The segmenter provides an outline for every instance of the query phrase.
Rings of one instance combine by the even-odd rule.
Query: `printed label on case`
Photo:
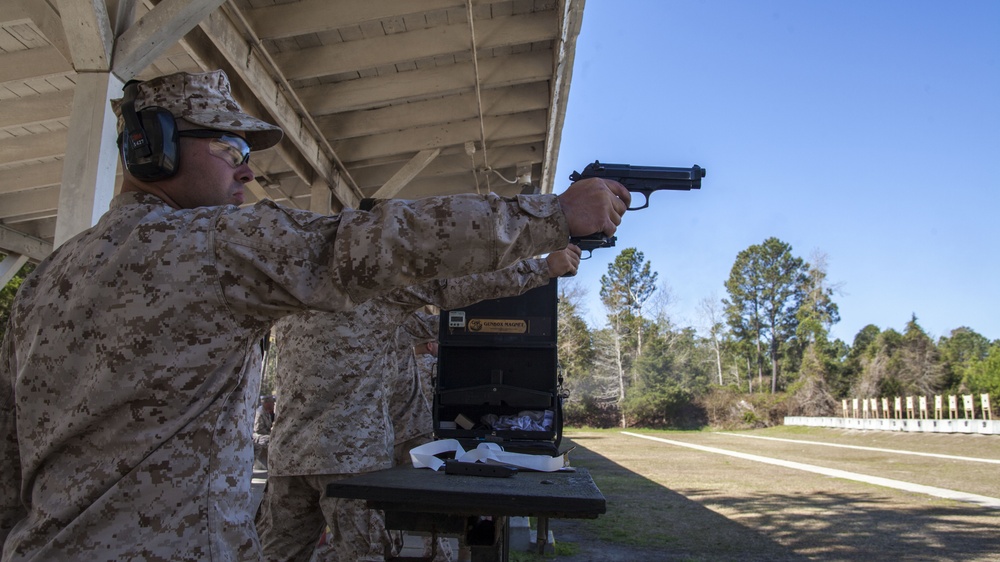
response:
[[[525,320],[519,319],[485,319],[475,318],[469,320],[468,325],[469,332],[486,333],[525,334],[528,330],[528,324]]]

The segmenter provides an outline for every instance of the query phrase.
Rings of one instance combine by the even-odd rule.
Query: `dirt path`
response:
[[[663,560],[928,560],[1000,560],[1000,510],[910,492],[625,436],[619,431],[570,431],[565,436],[580,448],[571,453],[571,463],[588,468],[608,501],[608,513],[595,520],[550,522],[561,552],[571,551],[551,558],[561,562]],[[741,434],[777,437],[784,440],[762,440],[718,433],[642,432],[684,442],[907,481],[1000,498],[1000,464],[818,446],[798,441],[815,441],[1000,460],[1000,436],[884,434],[816,428],[773,428]]]

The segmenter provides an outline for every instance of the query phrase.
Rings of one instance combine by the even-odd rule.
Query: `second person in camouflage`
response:
[[[380,514],[366,509],[364,501],[325,497],[326,483],[355,474],[390,468],[393,464],[394,434],[389,412],[390,381],[398,374],[395,340],[396,329],[417,309],[429,304],[445,308],[463,307],[485,299],[519,294],[566,273],[575,272],[580,260],[579,248],[572,246],[543,258],[525,260],[500,271],[430,282],[393,291],[344,313],[305,312],[281,319],[275,326],[275,349],[277,353],[276,388],[281,399],[270,442],[268,485],[257,521],[266,561],[308,561],[325,525],[333,532],[320,560],[380,560],[393,554],[393,549]]]

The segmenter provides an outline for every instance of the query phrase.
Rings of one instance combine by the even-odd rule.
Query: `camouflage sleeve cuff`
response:
[[[410,345],[414,345],[428,341],[434,341],[437,339],[438,325],[438,316],[426,314],[419,312],[414,312],[408,316],[397,333],[399,335],[405,334],[405,339]]]
[[[568,223],[557,196],[553,194],[543,195],[518,195],[516,199],[519,207],[524,213],[536,218],[549,219],[536,225],[532,230],[537,230],[539,239],[551,236],[553,240],[552,247],[538,253],[562,249],[566,247],[570,235]]]
[[[548,260],[544,258],[532,258],[524,262],[527,267],[530,274],[540,277],[546,280],[551,277],[550,269],[548,264]]]

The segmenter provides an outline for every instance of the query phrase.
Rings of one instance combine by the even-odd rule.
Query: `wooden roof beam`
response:
[[[479,143],[480,135],[480,124],[478,118],[440,126],[415,128],[388,134],[360,138],[334,144],[335,149],[348,162],[372,159],[407,151],[440,148],[451,145],[461,145],[468,141]],[[545,111],[535,111],[507,116],[502,118],[486,117],[484,121],[488,150],[492,148],[492,143],[506,139],[526,137],[545,133]]]
[[[468,22],[427,29],[390,34],[383,37],[369,38],[362,41],[349,41],[275,54],[274,59],[289,80],[300,80],[395,64],[444,55],[467,52],[470,44]],[[554,40],[557,23],[555,12],[544,12],[483,20],[476,23],[476,46],[479,51]]]
[[[49,158],[61,156],[65,153],[68,135],[66,129],[58,131],[12,137],[0,140],[0,161],[6,165],[17,164],[25,164]]]
[[[115,47],[112,72],[124,81],[133,79],[158,57],[166,52],[179,40],[194,28],[211,13],[227,0],[162,0],[122,33]]]
[[[0,194],[60,185],[62,178],[62,161],[52,161],[44,163],[4,168],[0,172]]]
[[[38,263],[51,253],[52,249],[52,244],[43,240],[27,235],[5,226],[0,225],[0,246],[4,251],[26,256],[31,260]]]
[[[74,91],[70,89],[30,96],[6,99],[0,105],[0,128],[13,127],[27,127],[39,123],[68,118],[71,113]]]
[[[69,76],[73,74],[73,67],[56,48],[49,47],[22,50],[0,54],[0,87],[7,83],[22,82],[29,79],[44,78],[50,76]]]
[[[472,62],[403,72],[394,74],[300,88],[300,98],[313,116],[381,107],[394,103],[400,103],[472,91],[474,87],[474,72]],[[484,59],[479,62],[482,89],[495,88],[547,80],[552,76],[551,50]]]
[[[565,0],[560,3],[563,11],[560,21],[560,35],[554,50],[553,61],[553,82],[551,86],[551,100],[547,123],[547,134],[543,164],[538,185],[541,193],[552,193],[555,180],[554,176],[556,169],[574,65],[577,39],[581,30],[585,0]]]
[[[440,155],[423,170],[421,177],[430,179],[461,174],[470,174],[475,165],[471,157],[462,150],[451,148],[441,150]],[[497,148],[489,150],[490,165],[498,169],[512,167],[521,162],[539,163],[541,158],[541,142],[536,145],[520,145]],[[399,162],[363,166],[352,166],[352,171],[356,179],[366,192],[387,182],[400,166]]]
[[[15,0],[5,7],[5,19],[16,19],[29,18],[50,43],[60,54],[66,64],[72,63],[72,55],[63,25],[59,15],[46,0]]]
[[[109,72],[114,40],[114,35],[104,0],[57,0],[59,12],[67,40],[70,46],[72,65],[77,72]]]
[[[301,1],[260,7],[247,10],[247,16],[261,40],[278,39],[326,31],[389,18],[400,18],[428,12],[461,8],[465,7],[465,0],[406,0],[402,2],[374,2],[370,0],[339,0],[335,3],[328,0],[301,0]],[[510,0],[473,0],[474,5],[486,5]]]
[[[16,192],[0,195],[0,218],[7,222],[17,222],[12,218],[24,215],[42,216],[55,215],[58,206],[60,186],[52,186],[28,191]]]
[[[477,99],[471,91],[454,95],[373,109],[324,116],[316,120],[327,139],[336,140],[366,136],[421,126],[431,126],[478,117]],[[482,95],[483,113],[489,116],[507,115],[526,111],[547,109],[549,102],[549,89],[546,82],[536,82],[531,84],[484,90]]]
[[[379,198],[388,199],[396,196],[403,187],[404,187],[431,163],[441,152],[440,148],[421,150],[409,161],[402,167],[375,193],[374,197]]]

